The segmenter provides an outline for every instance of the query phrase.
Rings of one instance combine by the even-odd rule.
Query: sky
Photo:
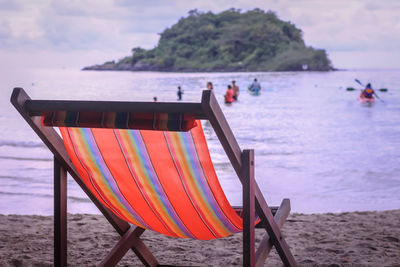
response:
[[[303,31],[303,38],[308,46],[325,49],[334,67],[347,69],[360,68],[400,68],[400,0],[248,0],[173,0],[169,1],[155,0],[140,1],[134,0],[0,0],[0,67],[28,67],[81,68],[85,66],[102,63],[109,60],[117,60],[130,54],[133,47],[152,48],[156,46],[161,32],[175,23],[193,9],[205,12],[210,11],[217,13],[231,8],[240,9],[244,12],[256,8],[274,11],[280,19],[292,22]]]

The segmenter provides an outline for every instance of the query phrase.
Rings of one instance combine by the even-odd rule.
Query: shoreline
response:
[[[400,209],[398,210],[312,214],[303,214],[295,213],[290,215],[282,230],[295,258],[300,266],[318,266],[335,264],[335,266],[399,266],[400,260],[400,228],[397,224],[400,220]],[[52,266],[53,254],[53,217],[36,215],[0,215],[0,266]],[[204,266],[212,266],[221,265],[232,266],[241,264],[242,234],[237,234],[220,240],[204,241],[171,238],[146,230],[142,236],[144,242],[154,254],[161,264],[170,264]],[[118,239],[118,235],[102,215],[68,214],[68,261],[71,266],[92,266],[99,262],[111,249]],[[140,262],[131,250],[123,258],[120,265],[141,266]],[[274,248],[266,262],[265,266],[283,266]],[[260,241],[265,231],[261,229],[256,229],[256,241]]]
[[[88,66],[81,68],[81,71],[114,71],[143,72],[154,72],[177,73],[234,73],[238,73],[242,72],[249,73],[277,72],[323,72],[342,71],[346,69],[340,69],[336,68],[315,70],[304,70],[300,69],[292,70],[257,70],[235,69],[205,69],[201,70],[197,69],[170,69],[154,67],[143,68],[141,67],[133,67],[125,66],[121,67],[115,66],[108,66],[102,65],[98,65]]]

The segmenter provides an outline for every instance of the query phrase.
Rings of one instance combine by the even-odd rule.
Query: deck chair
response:
[[[54,266],[67,266],[67,191],[66,187],[67,171],[71,175],[119,234],[121,238],[98,266],[115,266],[130,248],[147,267],[160,265],[140,237],[146,228],[168,236],[206,240],[225,237],[243,230],[243,266],[262,266],[273,246],[286,266],[295,266],[296,262],[280,230],[290,211],[289,199],[284,199],[278,208],[272,209],[268,206],[254,178],[254,150],[241,150],[212,92],[203,90],[201,103],[176,103],[32,100],[22,88],[15,88],[10,101],[54,155]],[[212,164],[200,120],[209,120],[242,184],[243,190],[243,207],[235,209],[230,205],[223,192]],[[256,251],[255,247],[255,224],[267,231]],[[53,127],[60,127],[61,137]]]

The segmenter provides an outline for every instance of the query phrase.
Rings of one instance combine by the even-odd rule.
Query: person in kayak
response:
[[[374,98],[374,94],[375,96],[376,94],[371,85],[371,83],[368,83],[365,88],[361,93],[360,97],[362,98],[366,98],[370,99]]]
[[[228,85],[228,87],[224,97],[225,97],[225,102],[226,104],[230,104],[234,102],[234,98],[233,97],[234,93],[232,89],[231,85]]]
[[[232,83],[233,94],[233,98],[236,102],[238,100],[239,90],[239,88],[236,84],[235,80],[233,80]]]
[[[255,92],[257,92],[261,90],[261,86],[259,82],[258,83],[257,78],[255,78],[253,82],[249,87],[249,90]]]

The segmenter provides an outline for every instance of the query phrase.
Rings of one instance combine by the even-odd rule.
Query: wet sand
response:
[[[400,209],[390,211],[313,214],[309,215],[299,214],[290,215],[283,229],[283,233],[296,259],[300,266],[400,266]],[[52,266],[53,254],[53,218],[49,216],[42,216],[0,215],[0,266]],[[241,265],[242,236],[239,234],[219,240],[207,241],[185,240],[170,238],[146,230],[142,238],[161,264],[172,264],[188,266],[228,266]],[[118,239],[118,235],[101,215],[68,214],[68,261],[70,266],[93,266],[101,260],[111,249]],[[128,251],[118,266],[142,266],[132,251]],[[264,266],[282,266],[279,257],[273,249]],[[259,242],[266,231],[257,228],[256,237]]]

